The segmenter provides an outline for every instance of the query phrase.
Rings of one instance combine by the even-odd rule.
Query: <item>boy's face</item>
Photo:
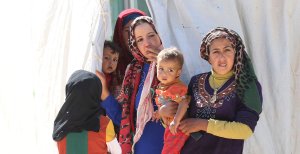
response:
[[[103,54],[102,71],[105,73],[109,74],[115,71],[117,66],[119,57],[119,53],[113,53],[113,50],[111,48],[107,47],[105,48],[104,49]]]
[[[157,66],[157,77],[160,82],[165,85],[169,85],[174,83],[175,82],[179,80],[179,77],[181,73],[181,69],[179,65],[178,67],[178,62],[174,60],[159,60]]]

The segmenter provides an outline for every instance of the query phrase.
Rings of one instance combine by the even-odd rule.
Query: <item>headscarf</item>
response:
[[[65,137],[69,132],[79,132],[83,130],[98,132],[100,127],[99,124],[99,116],[105,112],[100,107],[100,99],[102,91],[102,86],[101,82],[98,77],[94,74],[87,71],[82,70],[78,70],[73,73],[69,79],[66,86],[66,96],[65,101],[58,114],[54,122],[54,128],[52,137],[55,141],[59,141]]]
[[[122,118],[121,122],[120,131],[119,141],[121,145],[123,153],[131,153],[132,144],[132,138],[131,133],[135,131],[133,117],[134,119],[134,112],[135,102],[136,96],[141,79],[141,74],[143,66],[146,61],[145,57],[141,53],[138,48],[135,39],[134,30],[141,20],[151,25],[155,32],[157,33],[151,17],[146,16],[142,16],[135,19],[131,25],[130,32],[129,46],[131,52],[134,57],[133,61],[129,64],[127,69],[125,75],[122,88],[118,100],[122,105]],[[158,79],[156,77],[155,64],[153,61],[150,65],[143,87],[141,96],[137,112],[136,123],[136,131],[134,139],[134,143],[138,141],[143,132],[143,129],[146,123],[151,119],[153,112],[153,105],[151,101],[153,96],[151,96],[151,88],[155,89],[158,83]]]
[[[237,84],[236,90],[238,96],[245,105],[254,110],[258,113],[261,113],[262,109],[261,104],[262,106],[262,101],[260,97],[258,89],[256,84],[257,80],[251,61],[246,51],[245,52],[245,47],[241,38],[235,31],[222,27],[217,27],[211,31],[203,38],[200,49],[200,53],[202,58],[208,61],[209,57],[209,48],[213,40],[220,38],[224,38],[230,41],[235,50],[234,64],[233,69],[235,77],[235,80]]]
[[[116,70],[120,72],[120,74],[124,75],[127,66],[132,60],[133,58],[129,51],[128,52],[128,48],[123,40],[123,32],[122,34],[123,26],[126,25],[130,20],[134,20],[137,17],[146,15],[146,13],[134,8],[130,8],[132,9],[127,9],[121,12],[119,15],[115,25],[113,39],[114,43],[118,44],[119,45],[121,49],[120,56],[117,68]]]

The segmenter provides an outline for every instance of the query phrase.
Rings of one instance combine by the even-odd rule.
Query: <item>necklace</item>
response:
[[[214,92],[212,97],[210,99],[210,103],[214,104],[216,102],[217,98],[217,93],[218,89],[216,85],[215,84],[215,78],[216,77],[212,76],[213,80],[212,80]]]
[[[213,95],[210,99],[210,103],[214,104],[216,102],[217,98],[217,94],[218,88],[215,88],[214,90],[214,94]]]
[[[233,71],[231,71],[224,75],[220,75],[216,74],[213,70],[212,72],[210,80],[209,78],[211,86],[214,91],[213,94],[210,98],[210,100],[209,98],[210,103],[214,104],[217,100],[217,93],[220,88],[224,85],[233,74]]]

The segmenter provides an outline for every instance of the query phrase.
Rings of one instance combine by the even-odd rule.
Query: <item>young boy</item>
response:
[[[174,117],[161,117],[167,126],[165,130],[164,141],[164,146],[161,154],[173,153],[179,154],[181,149],[188,137],[188,136],[183,133],[179,130],[177,130],[180,122],[183,118],[185,114],[188,107],[189,99],[187,95],[187,87],[181,80],[180,82],[180,77],[184,60],[182,55],[177,48],[166,48],[159,53],[157,57],[157,77],[160,82],[156,91],[156,102],[159,107],[167,102],[171,101],[179,104],[177,111]]]
[[[102,71],[105,75],[107,84],[110,92],[116,97],[119,93],[121,87],[120,80],[118,72],[116,72],[117,65],[118,63],[120,50],[118,46],[112,42],[106,40],[104,43],[103,53],[102,70]],[[111,119],[109,119],[106,115],[106,117],[109,121],[109,122],[106,129],[106,141],[108,149],[108,153],[109,152],[113,154],[121,153],[121,148],[117,140],[115,131],[117,131],[114,126]]]

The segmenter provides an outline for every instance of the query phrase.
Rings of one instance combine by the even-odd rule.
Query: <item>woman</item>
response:
[[[130,51],[134,57],[133,61],[129,64],[125,74],[121,92],[118,98],[118,102],[111,96],[105,87],[101,98],[105,101],[101,104],[105,109],[109,117],[116,123],[120,123],[120,132],[119,139],[122,149],[122,153],[132,153],[132,148],[136,154],[158,153],[157,154],[161,153],[163,145],[163,137],[164,129],[160,122],[151,121],[152,115],[157,108],[154,101],[154,90],[158,82],[155,71],[155,61],[157,55],[162,48],[162,43],[151,18],[146,16],[142,16],[137,18],[132,22],[130,30],[130,36],[129,43]],[[105,81],[103,75],[98,72],[97,73],[101,81]]]
[[[133,8],[129,9],[127,9],[121,12],[118,17],[115,25],[113,39],[113,44],[115,43],[116,45],[120,47],[120,51],[118,53],[119,58],[118,61],[117,66],[114,72],[109,74],[109,76],[106,72],[106,78],[107,84],[110,90],[116,98],[119,94],[122,83],[127,65],[132,61],[133,57],[131,53],[130,54],[128,45],[129,33],[129,29],[130,25],[134,19],[140,16],[146,15],[145,13],[137,9]],[[114,127],[117,134],[119,133],[119,129],[117,124],[114,124]],[[117,48],[115,51],[118,50]],[[105,43],[104,46],[105,48]]]
[[[113,38],[113,42],[120,46],[121,50],[119,58],[120,57],[117,68],[117,70],[120,74],[122,79],[125,72],[125,70],[128,64],[132,61],[133,57],[131,53],[129,51],[128,41],[129,37],[129,29],[131,24],[134,19],[140,16],[144,16],[147,14],[135,8],[131,8],[125,10],[120,13],[116,22],[114,30]]]
[[[192,133],[191,137],[187,141],[182,149],[182,153],[198,153],[217,154],[221,153],[240,154],[243,152],[243,148],[244,140],[250,137],[253,133],[262,109],[262,100],[261,87],[257,80],[250,60],[246,52],[242,41],[239,35],[235,31],[220,27],[211,31],[203,38],[200,50],[201,57],[206,60],[211,64],[212,68],[211,72],[200,74],[193,77],[190,82],[188,92],[191,96],[191,100],[188,112],[188,118],[181,122],[179,128],[187,134]],[[193,137],[193,133],[202,132],[198,139]]]
[[[109,120],[104,116],[105,112],[100,106],[100,96],[102,92],[102,86],[101,82],[95,74],[82,70],[78,70],[72,74],[66,86],[66,97],[65,102],[61,108],[54,122],[53,139],[57,142],[59,154],[66,154],[79,153],[84,154],[99,153],[103,154],[107,153],[106,139],[105,138],[106,128],[109,122]]]

